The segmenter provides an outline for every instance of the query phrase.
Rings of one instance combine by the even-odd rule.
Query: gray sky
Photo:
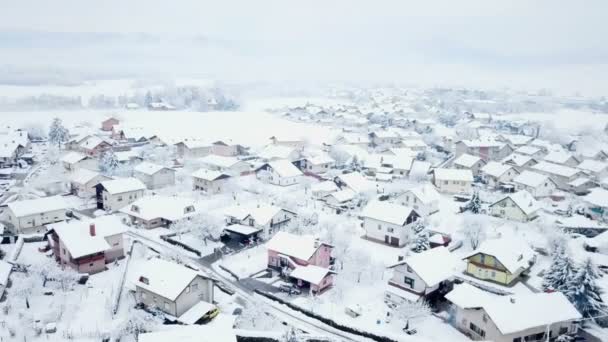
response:
[[[130,0],[80,1],[37,1],[22,0],[3,5],[0,14],[0,32],[6,35],[0,41],[0,53],[7,57],[3,64],[54,67],[67,65],[106,70],[141,67],[180,72],[192,70],[222,78],[313,80],[390,80],[424,84],[510,86],[532,88],[543,87],[571,91],[579,89],[587,93],[602,94],[608,82],[608,46],[605,42],[608,28],[604,21],[608,12],[608,1],[470,1],[436,0],[420,2],[396,1],[217,1],[190,0],[182,1]],[[34,32],[25,37],[5,39],[22,30],[79,33],[118,33],[112,36],[83,35],[81,40],[57,35],[34,39],[39,32]],[[132,35],[144,33],[152,36]]]

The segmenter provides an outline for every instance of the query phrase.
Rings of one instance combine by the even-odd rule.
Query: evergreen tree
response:
[[[99,168],[102,174],[108,176],[112,176],[116,171],[119,167],[119,163],[117,158],[113,150],[108,150],[101,154],[99,162]]]
[[[55,144],[59,146],[61,143],[66,142],[69,138],[69,133],[68,129],[64,127],[62,121],[58,118],[54,118],[49,129],[48,137],[50,144]]]
[[[478,191],[475,191],[471,199],[464,208],[464,211],[470,211],[475,214],[479,214],[481,210],[481,202]]]
[[[420,218],[414,222],[411,226],[411,228],[414,233],[414,234],[418,234],[422,232],[425,228],[425,224],[422,218]]]
[[[572,284],[572,279],[576,272],[576,268],[572,260],[565,250],[559,251],[553,255],[551,266],[547,269],[544,277],[542,286],[544,291],[559,291],[565,294],[569,291]]]
[[[411,249],[413,252],[420,253],[431,248],[430,245],[428,232],[424,231],[422,232],[416,236],[412,244]]]
[[[589,257],[582,264],[572,279],[568,290],[565,294],[584,317],[593,317],[604,314],[606,309],[606,306],[601,297],[603,290],[598,286],[597,281],[601,276],[598,269]]]

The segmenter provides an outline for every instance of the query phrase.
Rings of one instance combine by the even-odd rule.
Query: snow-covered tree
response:
[[[423,231],[416,236],[412,242],[410,246],[410,248],[413,252],[420,253],[431,248],[430,245],[429,238],[429,234],[427,231]]]
[[[416,234],[418,234],[422,232],[426,227],[425,220],[422,218],[420,218],[414,222],[411,226],[411,230]]]
[[[568,293],[572,284],[572,280],[577,271],[574,262],[568,254],[566,250],[558,250],[552,257],[551,265],[546,271],[543,279],[542,288],[546,291],[559,291],[564,293]]]
[[[58,118],[54,118],[50,126],[48,134],[48,138],[50,143],[59,146],[65,142],[69,139],[69,132],[67,128],[63,126],[62,120]]]
[[[599,286],[597,282],[601,276],[597,267],[589,257],[580,266],[578,270],[571,280],[566,295],[581,314],[585,317],[595,317],[606,313],[606,306],[601,297],[603,291]]]
[[[109,176],[113,176],[116,171],[119,167],[119,163],[114,151],[110,149],[110,150],[104,152],[100,155],[99,162],[99,168],[102,174]]]
[[[481,202],[480,198],[479,193],[478,191],[475,191],[470,201],[463,207],[463,211],[469,211],[474,214],[479,214],[481,210]]]
[[[463,214],[463,228],[462,232],[469,244],[472,249],[476,249],[480,243],[484,241],[486,236],[483,219],[484,215],[479,215]]]
[[[422,301],[411,302],[407,301],[396,307],[394,313],[395,317],[405,324],[410,320],[424,318],[430,316],[431,312],[430,307],[427,302],[422,300]]]
[[[218,239],[225,226],[225,222],[221,216],[216,214],[213,214],[207,211],[193,216],[176,221],[171,225],[171,229],[181,234],[189,232],[203,240],[206,246],[209,239],[214,240]]]

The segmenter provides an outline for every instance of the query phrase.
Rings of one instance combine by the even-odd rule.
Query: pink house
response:
[[[268,255],[268,266],[269,268],[278,270],[289,278],[295,280],[298,287],[305,288],[309,288],[312,293],[320,293],[333,285],[333,277],[335,272],[330,269],[333,260],[331,256],[333,246],[326,243],[321,242],[311,235],[296,235],[280,231],[267,243]]]
[[[114,126],[119,124],[119,120],[115,118],[112,117],[102,121],[101,126],[102,131],[112,131]]]

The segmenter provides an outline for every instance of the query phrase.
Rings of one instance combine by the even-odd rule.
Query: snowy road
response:
[[[186,258],[201,267],[203,272],[233,289],[238,296],[250,305],[264,307],[265,311],[270,314],[286,323],[310,334],[316,336],[322,336],[330,338],[336,341],[354,341],[367,342],[372,340],[367,338],[347,333],[329,326],[319,321],[281,305],[254,293],[251,289],[215,270],[202,260],[191,257],[188,253],[178,248],[142,235],[130,230],[127,234],[141,243],[158,251],[170,251],[169,255],[177,253],[182,257]]]

